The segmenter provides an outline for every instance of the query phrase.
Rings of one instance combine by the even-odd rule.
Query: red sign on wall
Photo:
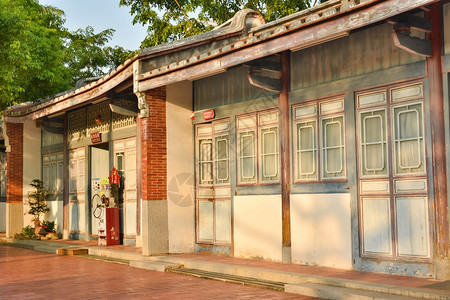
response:
[[[203,112],[203,116],[204,120],[213,119],[215,115],[214,110],[208,110]]]
[[[93,132],[90,134],[91,138],[91,142],[94,143],[98,143],[102,141],[102,137],[100,132]]]

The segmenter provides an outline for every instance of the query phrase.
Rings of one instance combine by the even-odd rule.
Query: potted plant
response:
[[[55,221],[51,221],[46,220],[42,221],[42,226],[46,230],[48,234],[46,236],[47,238],[52,239],[59,239],[59,235],[56,232],[56,230]]]
[[[41,225],[40,219],[40,215],[50,210],[46,202],[48,198],[49,194],[48,190],[44,188],[42,180],[37,179],[33,179],[31,185],[35,190],[29,193],[27,205],[30,207],[27,213],[33,215],[33,219],[35,227],[36,234],[43,233],[42,231],[46,232],[44,228]]]

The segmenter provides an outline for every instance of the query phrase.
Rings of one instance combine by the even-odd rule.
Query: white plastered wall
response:
[[[28,193],[34,190],[30,185],[33,179],[41,179],[41,128],[37,126],[35,120],[29,120],[24,123],[23,136],[23,204],[27,203],[28,197]],[[24,226],[31,224],[32,215],[26,214],[24,216]],[[24,214],[29,209],[28,205],[24,205]]]
[[[49,221],[55,221],[55,225],[58,232],[62,233],[63,231],[63,201],[49,201],[48,204],[50,211],[45,214],[45,219]]]
[[[167,125],[167,177],[168,207],[169,253],[194,252],[195,230],[194,172],[194,147],[193,126],[190,117],[192,113],[192,82],[181,82],[167,86],[166,127]]]
[[[291,195],[290,201],[291,205],[291,222],[292,262],[298,263],[348,269],[352,268],[351,225],[350,194],[343,194],[301,194]]]
[[[258,258],[278,261],[282,261],[282,226],[281,199],[281,195],[253,195],[249,196],[234,196],[234,255],[238,257],[251,258]]]

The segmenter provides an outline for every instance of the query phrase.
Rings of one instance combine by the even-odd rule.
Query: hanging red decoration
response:
[[[119,189],[120,187],[120,178],[121,176],[117,173],[119,172],[114,166],[113,168],[110,172],[109,180],[110,184],[118,184]]]

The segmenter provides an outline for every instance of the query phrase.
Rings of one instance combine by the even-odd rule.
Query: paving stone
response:
[[[313,299],[315,298],[228,283],[168,273],[158,272],[105,262],[87,259],[76,256],[62,256],[13,247],[0,244],[0,262],[1,274],[8,274],[8,276],[3,276],[0,285],[0,299],[87,299]]]

